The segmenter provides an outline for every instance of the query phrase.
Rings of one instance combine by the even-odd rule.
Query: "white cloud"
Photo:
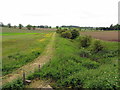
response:
[[[120,0],[2,0],[0,1],[1,3],[0,7],[1,9],[0,18],[0,22],[2,22],[6,24],[10,22],[12,25],[16,24],[17,26],[20,22],[21,23],[24,25],[30,24],[35,25],[50,25],[54,26],[59,25],[70,25],[89,26],[108,26],[111,24],[116,24],[118,21],[118,1]]]

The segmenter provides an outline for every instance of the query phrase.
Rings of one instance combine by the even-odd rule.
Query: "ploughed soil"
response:
[[[88,35],[93,37],[94,38],[101,39],[102,40],[109,41],[120,42],[120,37],[119,39],[118,31],[81,31],[80,34],[83,35]]]

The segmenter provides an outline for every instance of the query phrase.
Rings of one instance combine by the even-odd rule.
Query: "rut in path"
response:
[[[53,33],[53,34],[49,43],[42,54],[37,58],[33,61],[23,66],[12,73],[4,76],[2,78],[2,84],[4,85],[6,83],[11,82],[11,81],[20,77],[22,77],[23,71],[24,70],[26,74],[27,75],[35,71],[36,67],[37,69],[39,65],[41,66],[50,60],[53,55],[54,44],[55,38],[55,34],[57,33]]]

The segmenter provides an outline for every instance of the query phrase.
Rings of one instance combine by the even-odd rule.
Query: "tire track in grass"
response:
[[[53,47],[55,39],[55,34],[57,33],[53,33],[53,34],[49,43],[42,54],[37,58],[31,62],[14,71],[13,73],[6,75],[2,77],[2,85],[3,85],[16,79],[20,77],[22,77],[23,71],[25,71],[27,77],[28,74],[29,76],[29,74],[34,72],[35,70],[36,69],[37,69],[39,65],[42,66],[47,62],[50,60],[53,55],[53,51],[54,47]]]

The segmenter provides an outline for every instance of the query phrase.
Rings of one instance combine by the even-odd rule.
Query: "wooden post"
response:
[[[25,82],[25,72],[23,70],[23,85],[27,84]]]
[[[39,73],[40,71],[40,64],[38,67]],[[39,75],[39,79],[40,81],[40,77]]]
[[[40,71],[40,64],[38,67],[39,73]]]

